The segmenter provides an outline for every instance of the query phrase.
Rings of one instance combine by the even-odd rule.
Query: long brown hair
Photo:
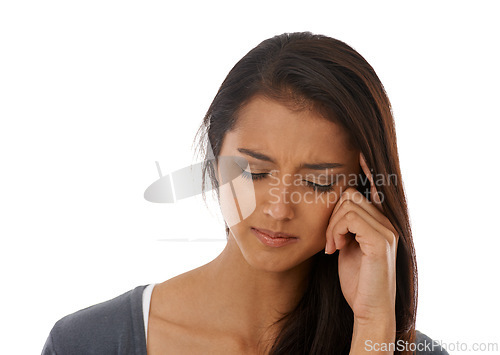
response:
[[[232,69],[224,80],[211,104],[197,133],[200,137],[198,147],[204,160],[202,183],[205,187],[207,174],[219,199],[218,186],[211,154],[218,158],[225,134],[233,128],[240,110],[254,95],[259,94],[296,107],[311,105],[327,119],[345,128],[350,135],[356,148],[362,152],[374,176],[388,176],[395,180],[376,187],[382,196],[385,214],[394,226],[400,237],[397,250],[396,330],[396,341],[414,342],[417,301],[417,266],[405,194],[402,181],[397,149],[395,126],[390,103],[384,88],[372,67],[359,53],[343,42],[329,37],[308,32],[297,32],[278,35],[263,41],[244,56]],[[308,280],[309,284],[296,308],[278,321],[283,323],[281,329],[271,349],[269,354],[349,354],[353,328],[353,314],[342,293],[338,273],[338,253],[327,255],[321,250],[313,258],[313,268]],[[207,138],[212,151],[208,149]]]

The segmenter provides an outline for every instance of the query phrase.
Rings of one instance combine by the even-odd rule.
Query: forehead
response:
[[[349,137],[347,133],[341,126],[326,119],[314,111],[307,108],[300,111],[295,111],[281,103],[257,95],[241,109],[234,129],[226,134],[223,145],[223,149],[235,149],[241,147],[265,151],[277,159],[312,158],[339,157],[349,153]]]

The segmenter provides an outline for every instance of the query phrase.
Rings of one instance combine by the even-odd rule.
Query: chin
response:
[[[303,245],[306,241],[301,239],[293,243],[279,247],[272,247],[264,245],[257,237],[250,226],[237,225],[230,228],[230,234],[229,238],[232,238],[248,265],[257,270],[280,273],[289,271],[302,264],[313,256],[321,249],[315,250],[310,250],[311,246]]]
[[[242,243],[240,249],[244,258],[250,266],[256,269],[269,272],[275,272],[277,273],[290,271],[300,265],[315,254],[308,255],[301,244],[301,241],[280,247],[269,247],[262,244],[250,230],[250,238],[245,241],[248,243]]]
[[[253,251],[249,253],[251,255],[245,255],[246,253],[242,253],[245,259],[249,265],[253,268],[257,270],[269,272],[278,273],[286,272],[296,267],[299,263],[295,263],[286,255],[279,257],[273,256],[272,254],[260,252]]]

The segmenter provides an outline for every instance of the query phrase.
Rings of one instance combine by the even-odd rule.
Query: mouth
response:
[[[276,248],[284,247],[284,246],[296,243],[300,240],[298,237],[288,234],[280,232],[275,232],[263,229],[259,229],[252,227],[251,229],[254,234],[260,242],[263,245],[267,247]],[[270,235],[266,233],[272,233]]]
[[[276,232],[269,230],[259,228],[251,227],[251,229],[265,235],[270,238],[277,239],[298,239],[298,237],[294,235],[282,232]]]

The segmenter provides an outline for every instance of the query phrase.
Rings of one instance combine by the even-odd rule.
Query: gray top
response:
[[[141,285],[114,298],[104,302],[88,307],[66,316],[57,321],[50,332],[42,351],[42,355],[79,355],[104,354],[108,355],[115,354],[126,355],[130,354],[139,355],[147,355],[142,302],[143,292],[147,285]],[[430,338],[417,330],[416,335],[417,349],[423,349],[423,351],[416,351],[416,355],[447,355],[449,354]]]

